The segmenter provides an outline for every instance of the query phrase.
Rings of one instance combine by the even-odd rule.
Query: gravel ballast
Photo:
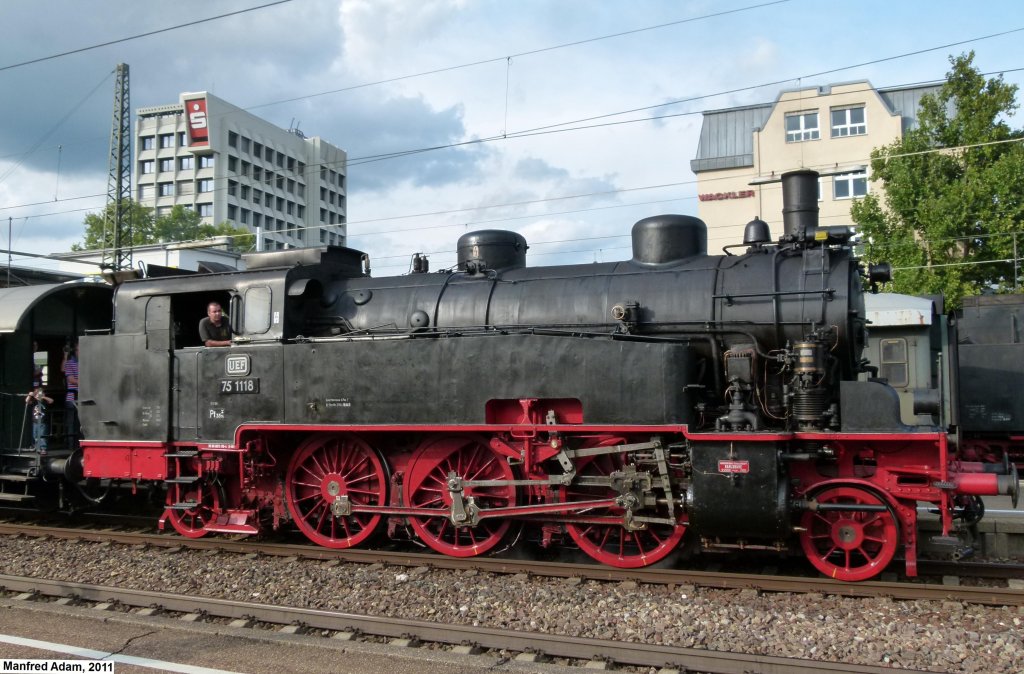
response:
[[[725,651],[948,672],[1024,673],[1024,608],[971,605],[950,601],[900,601],[782,593],[760,594],[751,590],[729,590],[502,575],[479,572],[369,565],[182,550],[174,552],[125,545],[0,536],[0,549],[7,574],[245,601],[451,623]]]

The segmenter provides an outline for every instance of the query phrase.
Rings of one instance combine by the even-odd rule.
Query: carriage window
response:
[[[244,316],[243,329],[246,334],[264,334],[270,329],[271,323],[272,298],[270,287],[254,287],[246,290],[244,296]]]
[[[892,387],[904,387],[909,384],[908,374],[907,344],[905,339],[883,339],[880,343],[881,356],[880,371],[880,377],[886,379]]]

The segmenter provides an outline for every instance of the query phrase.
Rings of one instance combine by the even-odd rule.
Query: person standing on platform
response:
[[[79,376],[78,347],[77,343],[67,349],[63,367],[66,383],[67,391],[65,399],[65,419],[66,447],[71,450],[78,449],[78,420],[77,407]]]

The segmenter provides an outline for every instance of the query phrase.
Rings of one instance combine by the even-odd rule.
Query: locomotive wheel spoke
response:
[[[219,501],[218,490],[204,481],[199,481],[185,488],[176,486],[168,490],[166,516],[172,526],[180,535],[190,538],[200,538],[208,533],[205,528],[213,519],[219,510]],[[169,507],[181,503],[196,503],[193,507],[185,509]]]
[[[823,574],[843,581],[859,581],[871,578],[882,572],[895,556],[900,540],[898,520],[890,508],[883,512],[867,511],[807,511],[802,518],[801,545],[810,562]],[[881,498],[866,489],[855,487],[832,487],[816,494],[815,499],[821,504],[887,505]]]
[[[450,519],[453,501],[448,488],[448,475],[453,472],[464,480],[514,480],[515,476],[511,466],[486,445],[481,437],[453,436],[428,440],[412,457],[404,487],[404,500],[409,506],[437,510],[436,517],[410,517],[411,525],[419,538],[429,547],[446,555],[460,557],[471,557],[491,551],[502,541],[512,524],[510,520],[502,518],[484,519],[474,526],[456,526]],[[479,509],[510,507],[516,504],[516,488],[511,485],[465,487],[462,496],[465,504],[472,498]]]
[[[297,448],[288,469],[285,486],[286,500],[296,525],[310,540],[322,546],[332,548],[347,548],[359,545],[371,537],[382,520],[382,516],[364,513],[336,516],[331,507],[342,497],[346,497],[352,506],[378,506],[387,504],[388,479],[384,465],[377,452],[358,437],[344,434],[324,434],[312,437]]]
[[[637,568],[654,564],[662,560],[678,548],[686,532],[686,524],[681,515],[676,525],[649,523],[646,529],[630,531],[621,525],[625,512],[620,506],[587,510],[587,516],[614,518],[618,523],[605,525],[591,523],[579,524],[570,522],[566,524],[567,532],[583,552],[600,563],[621,568]],[[615,454],[604,454],[585,459],[577,464],[578,476],[606,477],[625,466],[628,458]],[[571,485],[562,489],[562,500],[566,502],[605,499],[618,495],[611,487]],[[622,444],[624,439],[609,436],[588,441],[583,448]]]

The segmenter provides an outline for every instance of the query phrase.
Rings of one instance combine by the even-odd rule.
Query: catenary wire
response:
[[[88,51],[172,31],[205,23],[262,9],[291,2],[293,0],[277,0],[266,4],[240,10],[159,29],[68,51],[4,66],[0,66],[0,72]]]

